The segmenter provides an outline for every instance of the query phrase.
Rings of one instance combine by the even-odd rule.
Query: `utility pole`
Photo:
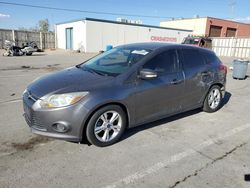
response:
[[[229,4],[231,11],[231,20],[234,20],[235,18],[235,10],[236,0],[230,0],[229,3]]]

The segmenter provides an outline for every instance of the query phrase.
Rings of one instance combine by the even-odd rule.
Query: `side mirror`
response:
[[[154,71],[150,69],[142,69],[139,74],[139,78],[147,80],[148,79],[152,79],[157,77],[157,72]]]

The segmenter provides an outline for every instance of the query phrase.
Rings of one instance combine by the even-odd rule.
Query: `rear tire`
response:
[[[222,93],[221,88],[217,85],[215,85],[211,87],[204,101],[203,107],[203,111],[210,113],[216,112],[216,111],[220,109],[222,102]]]
[[[86,129],[86,136],[88,141],[92,144],[101,147],[103,147],[111,145],[115,143],[119,140],[123,133],[125,129],[127,122],[126,115],[122,108],[120,106],[114,105],[110,105],[102,108],[98,110],[93,114],[88,123]]]

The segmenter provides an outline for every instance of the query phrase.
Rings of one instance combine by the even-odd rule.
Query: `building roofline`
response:
[[[160,22],[166,22],[176,21],[187,20],[200,19],[204,19],[204,18],[208,19],[212,19],[225,21],[241,24],[250,25],[250,23],[239,22],[237,21],[225,19],[213,17],[208,16],[204,17],[192,18],[187,18],[172,20],[166,20],[164,21],[164,20]]]
[[[169,28],[165,27],[157,26],[142,24],[127,23],[116,21],[100,19],[92,18],[84,18],[80,19],[77,19],[69,21],[68,21],[57,23],[55,24],[58,25],[65,24],[73,22],[84,21],[86,20],[89,21],[101,22],[108,23],[124,25],[134,26],[145,27],[155,28],[160,29],[171,30],[182,31],[191,32],[194,30],[181,29]]]
[[[86,18],[82,18],[78,19],[75,19],[67,21],[60,22],[55,24],[55,25],[59,25],[64,24],[75,22],[82,21],[86,20]]]
[[[237,21],[225,19],[218,18],[212,17],[207,16],[209,17],[206,18],[211,19],[213,19],[225,21],[232,22],[240,24],[250,25],[250,23],[239,22]]]
[[[186,20],[199,19],[210,18],[206,16],[204,17],[190,18],[182,18],[170,20],[163,20],[159,22],[166,22],[177,21]]]

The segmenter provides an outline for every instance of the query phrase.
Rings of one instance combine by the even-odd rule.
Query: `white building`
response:
[[[97,52],[101,50],[105,50],[107,45],[117,46],[124,44],[142,42],[156,42],[177,43],[181,43],[184,37],[185,37],[193,33],[191,30],[176,29],[170,28],[165,28],[156,26],[146,25],[141,25],[129,23],[125,23],[114,21],[103,20],[90,18],[87,18],[78,20],[56,24],[56,47],[62,49],[79,50],[83,52]]]

